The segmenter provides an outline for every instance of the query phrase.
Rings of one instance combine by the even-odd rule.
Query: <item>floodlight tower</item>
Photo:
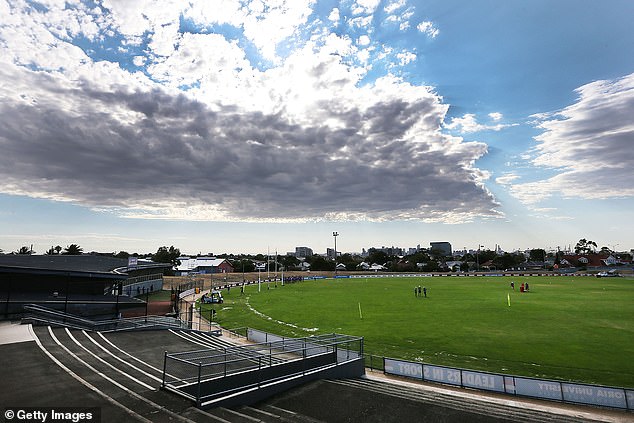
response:
[[[333,232],[334,244],[334,260],[335,268],[334,275],[336,279],[337,273],[337,252],[336,241],[338,234],[339,236],[338,232]]]

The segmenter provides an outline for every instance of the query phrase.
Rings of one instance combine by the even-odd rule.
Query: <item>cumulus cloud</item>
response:
[[[452,117],[450,123],[445,123],[445,129],[454,130],[464,134],[485,131],[498,131],[511,126],[515,126],[518,124],[503,124],[499,123],[493,124],[483,124],[478,122],[475,114],[468,113],[460,117]],[[503,116],[499,113],[490,113],[489,117],[495,122],[499,121]]]
[[[445,134],[441,129],[448,107],[431,87],[412,85],[388,74],[361,85],[366,70],[347,63],[344,57],[358,53],[351,39],[333,34],[322,35],[293,51],[278,65],[262,70],[254,69],[239,44],[218,34],[171,34],[160,51],[173,50],[158,61],[158,52],[143,72],[132,73],[115,63],[93,60],[68,42],[59,42],[64,68],[40,69],[57,51],[37,39],[51,33],[45,27],[15,12],[15,22],[0,28],[0,146],[0,192],[76,203],[128,217],[151,218],[258,221],[338,219],[357,220],[417,219],[427,221],[462,222],[480,216],[497,217],[497,204],[483,184],[489,175],[474,166],[475,161],[486,153],[486,145]],[[144,24],[136,22],[141,6],[111,2],[119,11],[109,16],[108,26],[137,36]],[[234,20],[241,9],[236,7],[222,19]],[[25,66],[19,55],[23,54],[31,66]],[[371,8],[374,2],[363,2],[364,7]]]
[[[385,19],[386,23],[399,24],[399,30],[404,31],[410,28],[410,24],[409,19],[414,15],[414,11],[413,7],[406,7],[408,3],[404,0],[399,0],[387,4],[384,8],[384,10],[387,15]]]
[[[423,21],[417,25],[417,28],[420,32],[425,34],[431,38],[436,38],[439,34],[440,31],[435,26],[432,21]]]
[[[507,173],[502,176],[495,178],[495,182],[501,185],[509,185],[513,183],[513,181],[514,181],[520,178],[518,175],[511,173]]]
[[[493,112],[488,114],[488,116],[494,121],[498,121],[502,120],[503,117],[502,113],[496,112]]]
[[[396,0],[386,4],[384,8],[384,10],[387,14],[391,14],[403,8],[406,4],[406,0]]]
[[[578,98],[575,103],[556,113],[536,115],[537,125],[543,132],[535,138],[537,142],[532,161],[534,165],[558,171],[556,175],[550,178],[533,182],[513,185],[512,193],[526,203],[534,203],[549,197],[557,193],[569,198],[600,199],[630,197],[634,195],[634,174],[631,167],[634,162],[634,125],[631,120],[634,115],[634,73],[618,79],[597,81],[587,84],[577,89]]]

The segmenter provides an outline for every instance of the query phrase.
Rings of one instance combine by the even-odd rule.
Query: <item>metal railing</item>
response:
[[[92,320],[71,314],[62,312],[34,304],[24,305],[24,313],[22,319],[22,323],[30,323],[34,325],[45,325],[67,327],[77,329],[83,329],[93,331],[114,331],[165,328],[189,328],[191,324],[172,317],[162,316],[146,316],[116,319]]]
[[[363,338],[343,335],[330,334],[303,338],[287,338],[245,345],[176,353],[165,353],[164,362],[162,387],[196,402],[199,407],[218,398],[259,388],[263,385],[289,379],[347,362],[362,359],[363,347]]]

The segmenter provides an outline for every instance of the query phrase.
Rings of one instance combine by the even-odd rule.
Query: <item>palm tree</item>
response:
[[[52,245],[51,248],[44,254],[49,255],[59,255],[62,249],[62,247],[58,245],[54,247]]]
[[[14,252],[14,254],[23,255],[29,255],[33,254],[33,253],[32,249],[27,246],[22,246],[21,248]]]
[[[75,244],[71,244],[65,248],[63,253],[61,254],[64,255],[78,255],[82,254],[83,250],[79,245]]]

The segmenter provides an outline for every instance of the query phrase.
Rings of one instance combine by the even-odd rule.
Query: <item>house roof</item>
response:
[[[597,254],[576,254],[574,255],[564,255],[562,262],[563,264],[563,260],[567,261],[571,265],[575,266],[579,262],[588,261],[584,264],[589,267],[602,267],[608,264],[607,260],[611,257],[609,255]]]
[[[190,271],[202,267],[217,267],[228,260],[222,259],[211,257],[206,257],[188,258],[184,257],[179,259],[181,264],[175,267],[179,271]]]

